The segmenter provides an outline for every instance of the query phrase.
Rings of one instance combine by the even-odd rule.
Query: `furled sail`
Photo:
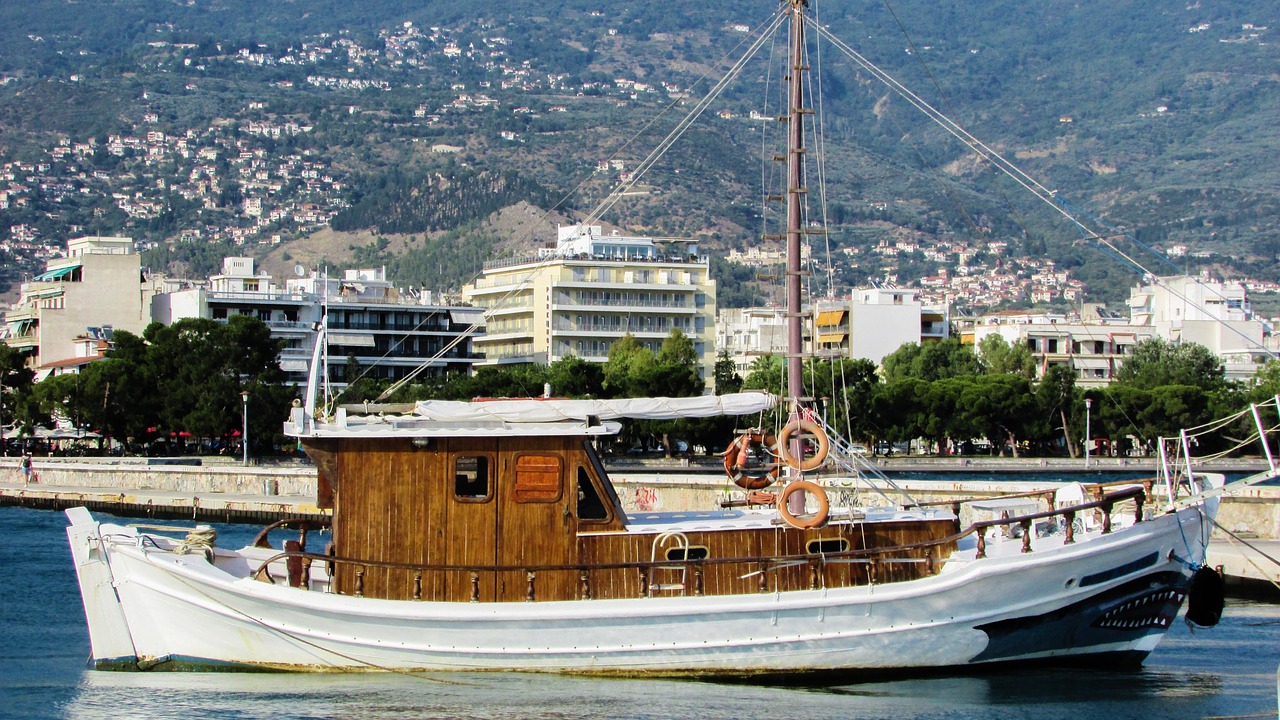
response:
[[[745,392],[718,396],[638,398],[591,400],[539,399],[503,399],[470,402],[427,400],[416,403],[415,414],[426,419],[443,422],[492,421],[529,423],[595,419],[610,420],[626,418],[655,420],[753,414],[769,410],[777,405],[777,396],[762,392]]]

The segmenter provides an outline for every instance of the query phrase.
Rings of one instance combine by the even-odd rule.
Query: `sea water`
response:
[[[698,718],[882,718],[886,720],[1014,718],[1092,720],[1276,717],[1277,666],[1280,662],[1280,605],[1230,600],[1224,620],[1214,629],[1192,631],[1180,620],[1140,670],[1119,672],[1082,669],[1021,669],[1004,667],[993,673],[795,687],[764,683],[724,684],[689,681],[603,679],[514,673],[309,675],[258,673],[123,673],[86,670],[89,645],[61,513],[6,507],[0,510],[0,718],[169,718],[188,720],[211,718],[486,718]],[[238,547],[250,542],[257,527],[217,524],[220,546]]]

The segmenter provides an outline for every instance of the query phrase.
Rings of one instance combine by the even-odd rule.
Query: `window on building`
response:
[[[487,501],[490,495],[490,488],[489,457],[482,456],[459,456],[455,458],[454,466],[455,484],[455,497],[461,501],[468,502]]]
[[[256,279],[247,279],[243,281],[243,290],[246,292],[255,292],[259,291],[259,281]]]

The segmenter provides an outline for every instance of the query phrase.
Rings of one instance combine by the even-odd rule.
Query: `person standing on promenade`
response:
[[[32,478],[32,459],[30,454],[24,451],[20,464],[20,469],[23,475],[23,479],[24,485],[29,484]]]

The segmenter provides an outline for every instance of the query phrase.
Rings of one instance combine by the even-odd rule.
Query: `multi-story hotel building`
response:
[[[287,280],[283,289],[268,274],[255,273],[251,258],[225,258],[223,273],[210,277],[208,284],[158,296],[153,306],[156,319],[167,324],[189,316],[224,320],[235,314],[251,314],[263,321],[286,344],[281,353],[281,367],[293,383],[304,383],[322,315],[327,309],[329,334],[327,357],[333,384],[346,384],[346,367],[353,359],[363,377],[397,380],[431,360],[426,376],[469,371],[478,358],[472,352],[469,331],[482,320],[479,309],[438,303],[431,293],[401,291],[385,279],[385,268],[347,270],[341,279],[315,273]]]
[[[613,343],[629,334],[656,352],[673,328],[682,331],[694,344],[709,391],[713,375],[716,298],[716,284],[709,276],[708,261],[693,242],[602,234],[600,226],[562,226],[556,247],[531,256],[488,262],[477,280],[463,288],[464,299],[485,311],[486,333],[475,340],[476,351],[485,355],[483,364],[526,363],[546,364],[570,356],[593,362],[604,362]]]

